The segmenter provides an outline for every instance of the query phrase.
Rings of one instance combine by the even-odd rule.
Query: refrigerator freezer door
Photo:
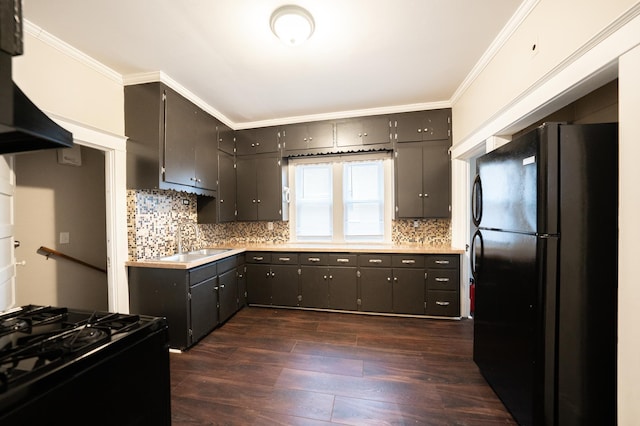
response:
[[[481,206],[474,207],[481,212],[481,220],[478,226],[484,229],[490,229],[524,233],[557,234],[557,126],[544,126],[528,133],[513,141],[477,159],[477,166],[481,188]]]
[[[548,243],[557,244],[556,239],[546,240],[531,235],[496,231],[480,230],[483,244],[481,258],[476,262],[477,272],[474,326],[474,360],[488,382],[521,425],[543,424],[538,417],[544,411],[542,395],[546,378],[545,365],[544,340],[545,308],[543,294],[547,291],[555,292],[555,282],[547,283],[545,269],[548,262],[536,259],[545,259]]]

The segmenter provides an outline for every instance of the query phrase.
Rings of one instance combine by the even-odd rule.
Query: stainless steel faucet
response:
[[[199,238],[199,230],[196,223],[190,222],[183,222],[178,224],[177,231],[177,253],[179,254],[183,253],[183,241],[182,230],[184,226],[190,226],[193,228],[195,235],[195,245],[197,245]]]

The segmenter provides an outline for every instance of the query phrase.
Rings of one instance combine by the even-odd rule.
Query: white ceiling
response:
[[[290,0],[310,11],[317,26],[312,37],[305,45],[291,47],[283,44],[270,32],[269,17],[274,10],[289,1],[282,0],[22,0],[25,19],[122,75],[124,82],[143,81],[161,73],[193,94],[220,119],[235,128],[242,128],[309,120],[450,106],[451,99],[525,0]]]

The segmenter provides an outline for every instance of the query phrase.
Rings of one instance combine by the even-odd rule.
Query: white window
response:
[[[391,158],[388,153],[377,154],[293,159],[289,161],[289,168],[291,188],[290,225],[291,237],[293,241],[337,242],[390,242],[392,209]]]

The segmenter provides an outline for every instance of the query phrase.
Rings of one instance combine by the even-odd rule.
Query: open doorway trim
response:
[[[73,133],[74,143],[105,152],[105,185],[106,219],[107,263],[108,297],[109,310],[113,312],[129,313],[129,303],[128,284],[125,263],[128,258],[128,248],[126,206],[126,137],[109,133],[72,121],[54,115],[50,115],[52,119],[65,128]]]

